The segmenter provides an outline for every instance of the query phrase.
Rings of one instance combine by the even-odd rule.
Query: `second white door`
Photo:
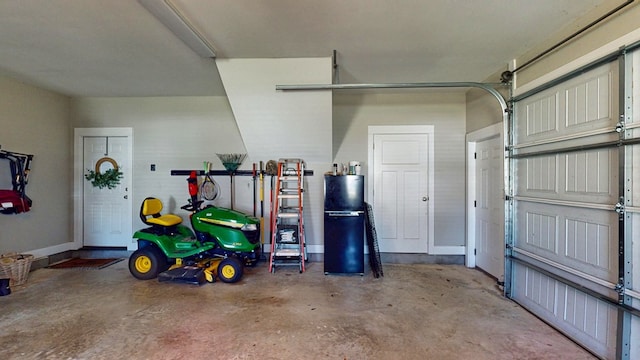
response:
[[[500,136],[496,136],[476,143],[476,198],[475,202],[476,220],[476,265],[500,281],[504,281],[504,183],[502,179],[502,145]]]
[[[381,252],[405,253],[428,253],[429,215],[429,179],[428,175],[429,163],[429,134],[373,134],[373,204],[379,247]]]

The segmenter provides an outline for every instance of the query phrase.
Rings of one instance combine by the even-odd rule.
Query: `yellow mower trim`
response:
[[[238,229],[242,228],[245,225],[235,222],[218,220],[214,219],[204,218],[198,218],[200,221],[213,224],[225,226]]]

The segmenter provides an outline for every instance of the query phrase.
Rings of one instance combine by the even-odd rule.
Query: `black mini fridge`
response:
[[[326,175],[324,185],[324,274],[364,274],[364,236],[365,230],[364,211],[365,207],[364,196],[364,176],[358,175],[346,175],[340,176]]]

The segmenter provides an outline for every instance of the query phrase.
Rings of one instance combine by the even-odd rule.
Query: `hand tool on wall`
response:
[[[260,232],[262,251],[262,259],[266,259],[264,252],[264,243],[265,245],[264,236],[264,182],[264,178],[263,161],[260,161],[259,172],[260,190],[259,188],[260,210],[260,228],[261,234]]]
[[[191,198],[191,203],[195,208],[198,198],[198,188],[196,171],[191,171],[191,172],[188,178],[187,178],[189,194]]]
[[[234,153],[230,154],[216,154],[221,161],[226,170],[229,172],[230,178],[231,202],[230,208],[233,210],[234,208],[234,198],[235,188],[233,183],[233,179],[236,171],[246,157],[247,154],[239,154]]]
[[[257,185],[256,180],[257,182],[256,167],[256,163],[252,163],[252,172],[253,192],[253,216],[256,217],[257,211],[256,189]]]

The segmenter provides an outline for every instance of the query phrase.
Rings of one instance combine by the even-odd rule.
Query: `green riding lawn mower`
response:
[[[129,257],[129,270],[135,278],[145,280],[157,278],[161,281],[174,281],[198,284],[219,280],[226,283],[234,283],[242,278],[245,266],[255,266],[260,258],[261,244],[259,219],[234,210],[212,206],[200,208],[203,202],[197,199],[197,180],[194,172],[188,179],[191,197],[190,203],[180,208],[191,212],[190,217],[191,228],[183,225],[181,217],[171,214],[161,214],[162,202],[155,198],[148,198],[143,201],[140,212],[141,221],[150,226],[134,233],[133,238],[137,239],[138,249]]]

